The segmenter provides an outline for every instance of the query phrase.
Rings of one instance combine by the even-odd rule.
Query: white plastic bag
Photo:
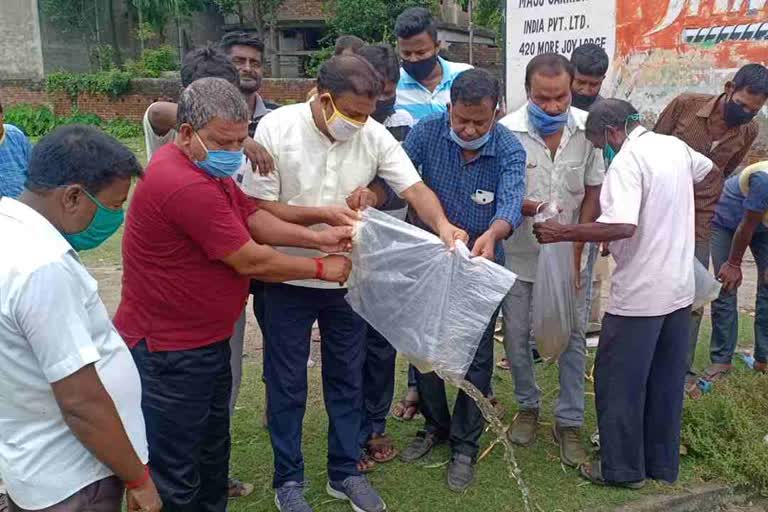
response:
[[[515,274],[496,264],[482,258],[470,258],[468,248],[459,241],[454,251],[449,251],[438,237],[377,210],[368,207],[356,231],[351,256],[353,267],[346,299],[354,310],[386,338],[393,346],[424,373],[439,369],[441,373],[463,378],[473,360],[480,341],[489,324],[495,320],[492,316],[516,279]]]
[[[533,289],[533,309],[532,326],[538,352],[546,359],[557,359],[567,347],[576,319],[576,306],[574,292],[574,265],[573,245],[570,241],[553,244],[542,244],[540,248],[536,279]],[[535,222],[543,222],[559,215],[555,204],[546,210],[535,217]]]
[[[697,310],[702,308],[713,301],[719,296],[722,286],[716,279],[698,260],[694,258],[695,300],[692,309]]]

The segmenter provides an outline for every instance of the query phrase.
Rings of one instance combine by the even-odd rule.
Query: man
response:
[[[602,148],[606,159],[610,164],[601,196],[602,214],[597,222],[578,225],[563,225],[550,221],[533,227],[540,243],[575,241],[609,242],[616,265],[612,280],[610,305],[604,318],[595,367],[595,392],[601,446],[600,459],[582,466],[582,475],[594,483],[638,489],[649,479],[672,483],[677,480],[679,467],[679,446],[690,310],[694,297],[694,278],[692,262],[694,255],[694,207],[693,184],[703,181],[713,167],[712,162],[677,139],[649,132],[639,124],[640,115],[626,101],[607,99],[593,106],[586,124],[587,137],[596,148]]]
[[[397,106],[409,112],[417,122],[432,114],[445,112],[450,99],[450,90],[454,79],[462,72],[472,67],[467,64],[450,62],[439,57],[440,42],[437,38],[437,27],[429,10],[421,7],[405,9],[396,19],[395,30],[403,70],[397,89]]]
[[[17,198],[22,194],[32,147],[29,141],[22,131],[13,125],[3,123],[4,117],[3,106],[0,101],[0,197],[6,197]]]
[[[604,174],[603,161],[587,139],[585,130],[586,112],[570,108],[573,68],[568,60],[558,54],[542,54],[531,60],[526,68],[525,85],[528,97],[527,104],[504,118],[501,123],[515,133],[525,148],[527,155],[527,185],[525,214],[531,217],[546,203],[555,203],[562,211],[562,215],[574,223],[593,222],[599,214],[599,196]],[[510,441],[522,446],[530,446],[535,442],[540,414],[541,392],[536,383],[533,359],[529,342],[531,327],[531,308],[547,306],[532,304],[532,294],[537,271],[539,247],[532,233],[532,219],[527,219],[522,227],[505,243],[507,268],[518,274],[518,279],[503,304],[505,350],[512,374],[519,410],[509,433]],[[567,347],[558,360],[560,386],[552,432],[559,446],[562,463],[575,467],[586,459],[587,454],[581,440],[581,431],[584,420],[584,378],[586,358],[585,322],[586,318],[584,288],[590,277],[584,270],[582,255],[584,244],[574,245],[574,261],[577,277],[573,285],[577,308],[577,318]]]
[[[448,221],[434,193],[425,186],[400,145],[382,125],[370,119],[382,90],[381,80],[370,64],[359,56],[333,57],[320,67],[317,83],[318,94],[311,102],[281,108],[265,117],[256,132],[256,140],[265,146],[278,164],[274,174],[256,177],[254,196],[261,198],[260,206],[284,220],[312,226],[326,222],[317,216],[318,209],[349,204],[357,208],[378,203],[376,195],[366,187],[377,175],[412,206],[422,219],[448,244],[467,235]],[[304,512],[312,510],[303,497],[304,470],[301,449],[302,422],[307,398],[306,363],[309,351],[311,325],[318,319],[322,338],[323,380],[325,384],[325,403],[329,418],[328,493],[335,498],[350,500],[355,511],[380,512],[387,508],[369,482],[361,476],[359,439],[363,399],[362,380],[367,325],[345,302],[345,289],[308,279],[280,285],[268,285],[266,291],[266,335],[265,366],[268,400],[268,416],[275,461],[276,504],[282,512]],[[299,251],[301,255],[320,256],[318,251]]]
[[[277,281],[315,277],[333,282],[345,282],[350,262],[339,255],[320,259],[286,256],[261,243],[321,248],[332,253],[346,248],[352,228],[340,227],[317,232],[283,222],[256,208],[230,178],[240,168],[249,119],[246,103],[238,90],[223,79],[205,78],[192,83],[182,94],[179,103],[177,139],[159,150],[151,162],[145,179],[137,186],[128,215],[123,243],[123,284],[121,301],[114,321],[133,353],[142,381],[142,406],[147,424],[149,451],[165,511],[225,511],[229,454],[229,404],[231,383],[229,339],[247,296],[249,278]]]
[[[61,128],[44,137],[32,151],[25,191],[18,201],[8,197],[0,198],[0,239],[7,241],[0,252],[0,369],[0,422],[3,428],[0,443],[0,467],[10,499],[8,505],[11,512],[38,510],[51,512],[88,510],[119,511],[126,488],[128,511],[160,511],[162,506],[149,471],[145,425],[141,410],[140,380],[131,356],[113,325],[97,291],[97,284],[78,258],[77,251],[95,248],[119,229],[132,179],[143,173],[131,151],[95,128],[75,125]]]
[[[721,171],[720,181],[715,180],[710,184],[702,184],[695,189],[696,211],[696,258],[709,269],[710,249],[710,226],[716,204],[720,196],[723,180],[733,173],[748,153],[758,133],[758,125],[753,119],[768,99],[768,69],[760,64],[749,64],[739,70],[733,80],[726,83],[722,94],[716,95],[685,93],[673,100],[660,115],[654,128],[655,133],[672,135],[680,139],[693,149],[710,158]],[[697,384],[698,378],[693,370],[696,347],[703,310],[697,310],[692,314],[688,358],[689,365],[685,388],[688,395],[695,399],[702,396]],[[714,381],[728,373],[733,367],[729,364],[713,364],[703,372],[706,378]]]
[[[590,108],[596,101],[601,100],[600,91],[609,67],[609,57],[602,47],[588,42],[576,48],[572,53],[570,61],[574,69],[574,77],[571,85],[572,95],[572,106],[588,112]]]
[[[435,191],[451,222],[467,231],[472,254],[503,264],[504,256],[502,243],[522,221],[521,211],[525,189],[525,150],[511,132],[496,122],[500,92],[499,82],[485,70],[473,69],[460,74],[452,84],[450,112],[429,117],[417,125],[406,140],[404,147],[415,166],[421,168],[421,175],[427,185]],[[470,397],[460,391],[452,415],[449,411],[443,381],[436,373],[422,374],[417,372],[417,384],[426,427],[402,454],[404,462],[412,462],[428,454],[436,443],[450,441],[452,454],[447,473],[448,486],[453,491],[462,492],[470,486],[473,480],[484,420],[478,407]],[[498,311],[488,319],[488,326],[465,378],[485,394],[489,394],[493,367],[493,334]],[[416,219],[417,225],[428,228],[424,223]]]
[[[726,182],[721,198],[716,207],[713,222],[711,247],[714,266],[723,285],[723,292],[712,304],[712,328],[711,351],[712,363],[730,367],[737,343],[738,326],[737,288],[742,284],[742,260],[747,248],[750,248],[757,264],[759,278],[754,329],[755,343],[754,357],[755,361],[754,369],[762,374],[768,372],[768,283],[765,278],[768,264],[768,160],[747,167],[741,174],[730,177]]]

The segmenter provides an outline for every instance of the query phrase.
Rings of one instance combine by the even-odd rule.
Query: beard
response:
[[[252,93],[257,92],[260,90],[262,83],[261,77],[255,77],[248,75],[250,76],[240,76],[240,90],[245,93]]]

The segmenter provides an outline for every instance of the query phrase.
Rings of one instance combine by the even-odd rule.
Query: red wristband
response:
[[[130,481],[124,481],[124,487],[128,490],[133,490],[143,486],[150,478],[150,472],[149,468],[146,464],[144,467],[144,472],[142,476],[138,479]]]
[[[316,271],[315,278],[317,279],[321,279],[322,281],[324,274],[324,263],[322,259],[323,258],[314,258],[314,260],[316,264]]]

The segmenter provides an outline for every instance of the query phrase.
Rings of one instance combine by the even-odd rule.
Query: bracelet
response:
[[[133,490],[143,486],[150,478],[150,472],[149,467],[145,464],[143,475],[138,479],[130,481],[124,481],[124,487],[128,490]]]
[[[740,265],[738,265],[734,264],[729,261],[726,261],[725,264],[730,267],[737,270],[741,270]]]
[[[546,202],[540,202],[537,206],[535,211],[535,215],[537,215],[539,214],[542,207],[546,205]]]
[[[316,270],[315,279],[319,279],[322,280],[324,276],[324,263],[322,259],[323,258],[314,258],[314,259],[316,266]]]

